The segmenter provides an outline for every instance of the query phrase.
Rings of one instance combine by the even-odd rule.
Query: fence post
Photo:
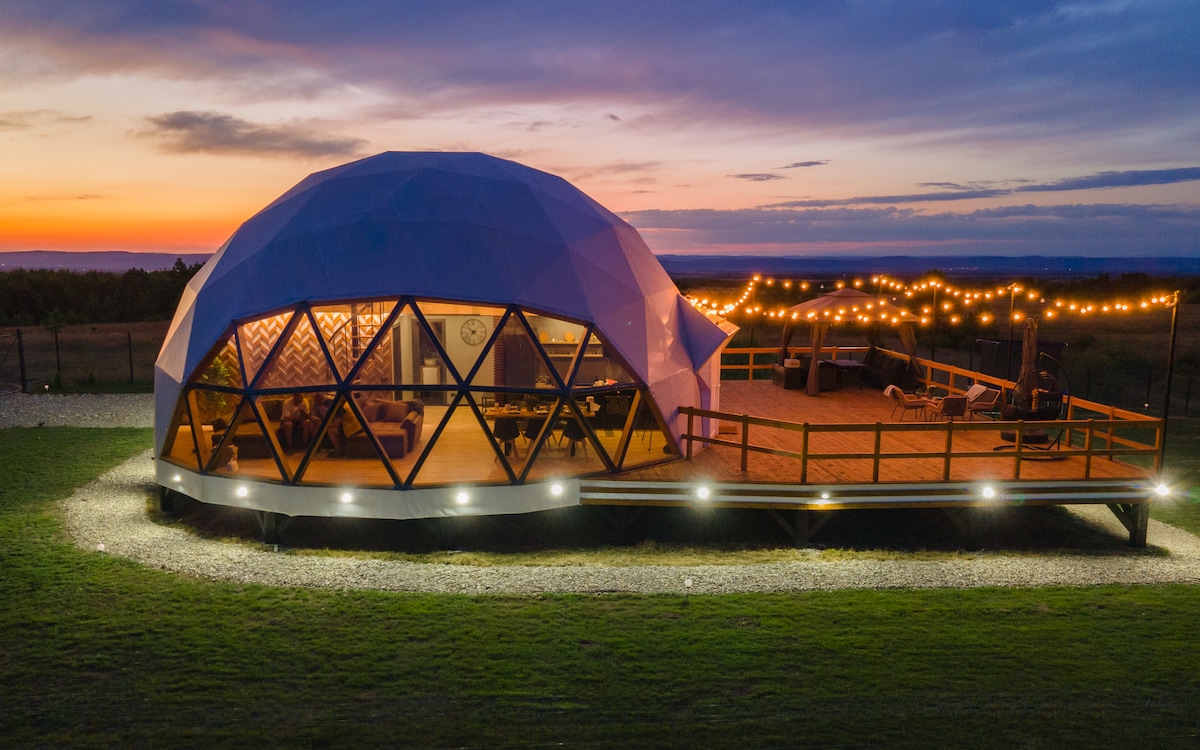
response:
[[[127,330],[128,353],[129,371],[130,385],[134,385],[134,364],[133,349],[132,334],[130,330]]]
[[[21,393],[28,393],[26,367],[24,354],[22,333],[20,329],[16,329],[16,338],[18,354],[21,389]]]

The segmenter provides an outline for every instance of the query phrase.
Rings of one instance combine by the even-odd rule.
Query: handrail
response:
[[[953,451],[953,434],[964,432],[1012,430],[1015,434],[1012,479],[1020,479],[1021,459],[1028,454],[1024,438],[1030,431],[1055,430],[1084,431],[1084,447],[1078,447],[1067,442],[1057,449],[1057,453],[1085,457],[1083,480],[1091,478],[1093,457],[1111,459],[1119,456],[1146,455],[1153,457],[1155,473],[1162,469],[1156,445],[1161,438],[1162,420],[1140,421],[1135,425],[1124,419],[921,423],[802,423],[682,406],[680,413],[687,416],[687,428],[683,438],[686,444],[686,456],[692,456],[693,444],[733,447],[740,449],[742,470],[746,470],[749,453],[762,453],[798,459],[801,463],[801,483],[807,482],[809,464],[815,460],[837,460],[870,459],[873,463],[873,481],[878,481],[880,460],[943,458],[942,481],[950,480],[952,462],[956,459],[994,457],[998,455],[995,451]],[[815,433],[873,433],[873,449],[869,452],[860,451],[837,453],[813,452],[810,448],[810,436]],[[937,451],[883,452],[881,448],[883,433],[945,432],[945,448]],[[801,450],[797,451],[752,444],[749,437],[751,425],[801,433]],[[721,420],[741,424],[741,437],[737,442],[695,433],[694,418]],[[1150,427],[1155,429],[1154,446],[1116,436],[1112,430],[1121,427]]]

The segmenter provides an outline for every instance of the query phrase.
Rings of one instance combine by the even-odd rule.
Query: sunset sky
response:
[[[865,0],[850,2],[542,2],[230,1],[0,0],[0,250],[75,250],[214,251],[246,219],[311,172],[385,150],[472,150],[504,157],[563,176],[637,227],[655,252],[802,254],[1195,255],[1200,252],[1200,4],[1190,0],[1025,1]]]

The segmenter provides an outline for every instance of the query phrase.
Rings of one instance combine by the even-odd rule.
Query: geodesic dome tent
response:
[[[577,503],[579,477],[607,474],[679,457],[680,406],[716,407],[720,350],[730,334],[686,302],[634,229],[559,177],[478,153],[388,153],[311,175],[241,226],[188,285],[156,363],[156,453],[159,484],[200,500],[283,514],[411,518],[461,514],[522,512]]]

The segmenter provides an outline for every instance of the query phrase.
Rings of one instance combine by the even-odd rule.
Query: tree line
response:
[[[65,325],[166,320],[172,317],[186,285],[202,264],[188,265],[178,258],[173,268],[161,271],[129,270],[121,274],[111,272],[32,269],[18,269],[0,273],[0,326],[33,326],[60,327]]]

